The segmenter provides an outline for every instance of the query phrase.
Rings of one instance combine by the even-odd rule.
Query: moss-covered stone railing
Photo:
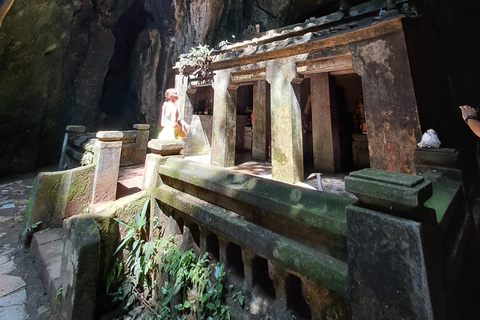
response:
[[[475,292],[474,287],[478,284],[479,238],[467,205],[463,188],[461,171],[455,167],[457,152],[451,149],[422,150],[415,150],[417,176],[367,169],[351,173],[345,180],[346,190],[356,195],[360,201],[347,207],[348,266],[351,284],[350,299],[354,319],[451,319],[462,318],[466,313],[463,292]]]
[[[116,199],[117,182],[118,178],[123,133],[119,131],[101,131],[96,134],[96,138],[92,150],[92,164],[72,169],[54,172],[40,172],[35,180],[26,213],[26,228],[37,223],[42,223],[34,230],[36,231],[53,227],[61,227],[64,219],[88,211],[90,205],[102,202],[111,201]],[[30,233],[25,240],[30,241]]]
[[[246,304],[258,313],[259,301],[266,301],[262,311],[263,315],[267,313],[275,319],[291,319],[293,314],[322,320],[327,314],[336,314],[339,319],[347,319],[349,309],[347,300],[349,288],[347,257],[345,208],[355,200],[340,196],[301,188],[276,181],[256,177],[213,166],[205,165],[180,159],[171,158],[158,167],[159,179],[150,188],[155,207],[154,211],[159,217],[166,234],[173,234],[180,245],[187,249],[193,248],[199,252],[210,252],[228,268],[228,281],[238,289],[242,288],[247,298]]]
[[[96,132],[85,132],[86,127],[79,125],[70,125],[66,127],[66,131],[62,147],[62,151],[58,169],[63,170],[75,168],[83,164],[92,162],[92,149],[96,139]],[[120,166],[124,166],[135,165],[144,163],[147,151],[147,146],[149,135],[149,130],[150,126],[147,124],[136,124],[133,126],[134,130],[126,130],[122,131],[123,135],[121,139],[122,143],[122,149],[120,162]]]

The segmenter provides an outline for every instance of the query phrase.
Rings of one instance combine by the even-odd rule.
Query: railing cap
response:
[[[139,130],[149,130],[150,126],[149,124],[134,124],[133,128]]]
[[[121,140],[123,136],[123,132],[119,131],[99,131],[98,133],[97,131],[96,138],[97,138],[101,141],[105,141],[103,142],[110,141],[119,141]]]
[[[360,202],[368,206],[376,208],[381,208],[391,212],[407,212],[422,206],[424,202],[430,198],[433,194],[431,182],[425,181],[424,177],[418,176],[372,169],[365,169],[353,172],[345,178],[345,190],[356,195]]]
[[[69,125],[66,127],[66,131],[69,133],[84,133],[86,129],[86,127],[81,125]]]

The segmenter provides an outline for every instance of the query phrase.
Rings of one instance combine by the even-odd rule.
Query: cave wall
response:
[[[105,125],[101,107],[108,98],[108,90],[118,93],[117,114],[119,118],[107,129],[113,129],[117,126],[128,127],[135,123],[149,123],[152,127],[152,137],[156,134],[159,108],[165,89],[174,85],[173,65],[180,54],[199,44],[214,46],[223,40],[234,41],[253,34],[304,21],[313,16],[317,17],[335,11],[341,3],[354,5],[366,1],[358,0],[156,0],[61,0],[49,1],[15,0],[8,12],[6,8],[13,0],[0,2],[0,12],[4,17],[0,30],[0,146],[0,176],[20,172],[29,172],[37,167],[56,162],[60,154],[61,142],[66,124],[84,124],[91,132]],[[473,93],[478,92],[480,73],[472,43],[479,21],[474,17],[478,4],[465,0],[453,3],[447,0],[415,0],[419,13],[424,15],[438,40],[442,56],[438,59],[445,67],[449,84],[451,100],[440,107],[452,109],[448,113],[454,115],[458,104],[467,103],[480,106],[480,101]],[[116,91],[111,87],[107,76],[112,70],[112,61],[120,38],[114,31],[121,19],[135,5],[141,7],[141,30],[135,33],[135,38],[131,41],[124,89]],[[465,142],[459,147],[469,151],[475,139],[469,136],[468,128],[462,128]]]

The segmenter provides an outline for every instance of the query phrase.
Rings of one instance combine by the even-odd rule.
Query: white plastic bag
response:
[[[439,148],[441,144],[441,143],[435,130],[431,129],[428,129],[423,135],[421,141],[418,145],[421,148]]]

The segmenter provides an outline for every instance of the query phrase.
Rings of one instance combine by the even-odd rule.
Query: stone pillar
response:
[[[370,164],[371,168],[403,173],[415,173],[414,160],[414,152],[422,135],[419,121],[415,94],[405,40],[403,32],[399,32],[383,36],[374,41],[362,43],[352,52],[353,68],[362,78],[362,84],[369,145]]]
[[[264,161],[267,160],[267,124],[266,120],[267,102],[267,84],[265,80],[260,80],[253,83],[253,134],[252,153],[252,157],[255,159]]]
[[[101,237],[95,219],[87,215],[77,215],[69,219],[65,226],[64,249],[62,257],[60,278],[62,291],[61,297],[60,310],[60,319],[94,319],[96,304],[97,279],[99,273],[100,247]]]
[[[359,199],[358,205],[351,205],[346,208],[347,220],[348,265],[351,284],[350,297],[353,319],[445,319],[445,312],[443,266],[441,255],[442,249],[437,239],[435,211],[423,208],[423,203],[432,196],[432,184],[422,177],[370,169],[353,172],[345,178],[346,190],[356,195]]]
[[[69,162],[66,154],[68,146],[68,139],[71,134],[81,134],[85,132],[86,128],[85,126],[77,125],[70,125],[66,127],[66,132],[64,136],[64,140],[62,145],[62,149],[61,156],[59,163],[58,170],[64,170],[69,169],[71,168],[71,164]]]
[[[161,185],[161,180],[159,176],[159,166],[164,164],[170,157],[177,157],[184,158],[183,151],[184,153],[185,144],[182,140],[178,140],[164,141],[156,139],[153,139],[148,142],[148,148],[150,149],[151,153],[146,156],[145,166],[144,173],[144,178],[142,186],[142,189],[145,190],[149,188],[155,188]]]
[[[311,97],[312,127],[314,166],[315,172],[326,172],[331,173],[340,169],[340,147],[339,142],[338,129],[334,126],[332,110],[332,99],[331,94],[330,81],[328,73],[320,73],[318,74],[312,74],[310,78]]]
[[[299,100],[298,84],[292,85],[292,80],[296,79],[296,65],[292,58],[281,58],[283,59],[269,60],[266,64],[266,79],[270,83],[271,99],[271,145],[272,177],[277,180],[292,183],[298,182],[303,180],[303,147],[302,134],[301,111]]]
[[[92,196],[92,204],[107,201],[112,201],[116,199],[116,194],[118,178],[122,144],[121,140],[124,134],[120,131],[99,131],[96,136],[98,140],[95,143],[95,158],[96,164],[94,176]]]
[[[175,77],[175,88],[178,94],[178,99],[177,103],[179,110],[179,119],[184,119],[188,123],[190,123],[193,112],[193,107],[189,101],[187,96],[188,82],[188,78],[178,73]],[[160,109],[159,113],[162,111]],[[159,121],[160,123],[160,118]]]
[[[149,131],[150,125],[146,124],[136,124],[132,127],[137,130],[136,140],[135,141],[135,145],[134,164],[141,164],[145,162],[145,159],[147,151],[147,146],[149,138]]]
[[[234,166],[235,162],[236,123],[236,115],[237,93],[238,86],[230,86],[230,70],[220,70],[215,72],[213,84],[214,92],[214,108],[212,130],[212,141],[211,164],[222,167],[227,167]]]

